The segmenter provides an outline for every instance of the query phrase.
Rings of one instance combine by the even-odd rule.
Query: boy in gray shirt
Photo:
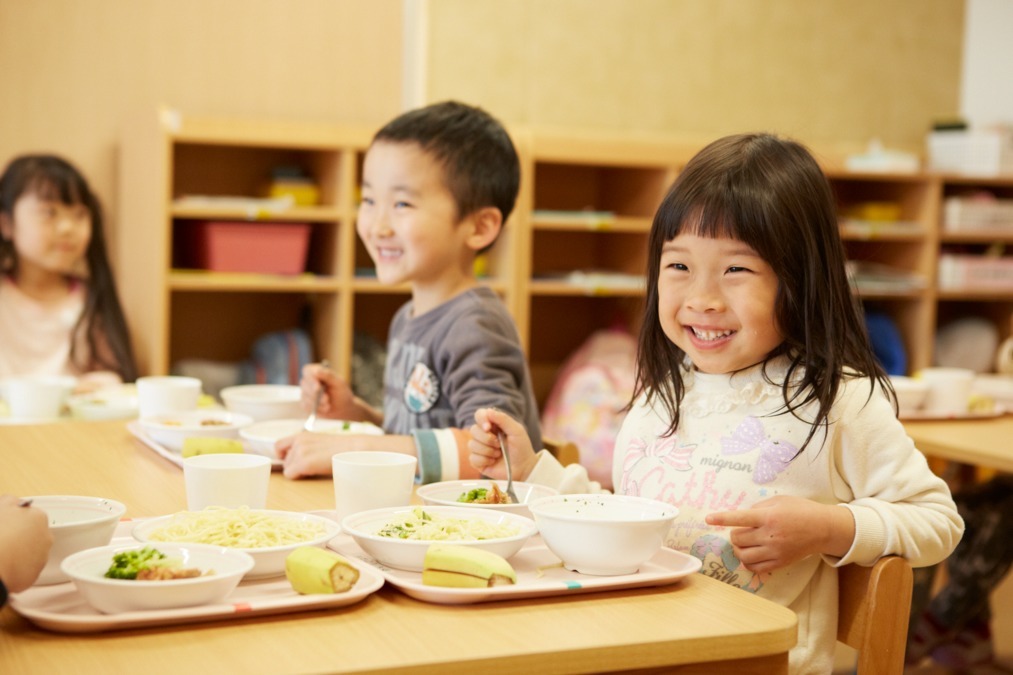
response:
[[[519,161],[511,140],[499,122],[480,109],[454,102],[443,102],[405,113],[386,125],[375,136],[365,158],[357,230],[376,266],[378,279],[385,284],[410,283],[412,298],[396,313],[389,330],[383,411],[376,410],[354,395],[347,382],[316,363],[305,367],[302,382],[305,402],[323,388],[317,415],[346,420],[369,421],[384,427],[385,436],[331,435],[306,432],[277,443],[287,478],[330,474],[333,454],[354,450],[385,450],[417,455],[421,482],[478,477],[468,461],[468,430],[479,407],[496,407],[523,421],[533,439],[540,439],[537,404],[515,326],[498,296],[475,280],[473,259],[493,245],[513,208],[519,187]]]

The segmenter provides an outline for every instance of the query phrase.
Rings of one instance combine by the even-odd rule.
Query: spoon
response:
[[[318,409],[323,392],[323,386],[320,385],[315,395],[311,414],[309,416],[304,423],[304,429],[307,431],[313,431],[315,425]],[[329,369],[329,362],[327,359],[323,359],[320,364],[322,368]]]
[[[511,499],[513,503],[517,504],[521,503],[516,494],[513,488],[512,471],[510,456],[505,446],[503,431],[497,431],[497,435],[501,451],[506,468],[507,481],[506,492]]]

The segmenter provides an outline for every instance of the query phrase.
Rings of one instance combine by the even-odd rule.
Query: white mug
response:
[[[938,414],[955,415],[968,413],[975,371],[969,369],[945,367],[933,367],[920,370],[919,376],[929,387],[923,407],[926,411]]]
[[[417,460],[414,456],[394,452],[360,451],[335,454],[332,458],[332,467],[336,509],[339,520],[350,514],[377,508],[402,506],[410,504],[414,482]]]
[[[58,418],[67,399],[72,392],[76,379],[69,376],[38,376],[21,376],[10,378],[4,382],[4,395],[12,418],[28,420],[40,420]]]
[[[168,413],[184,412],[196,410],[202,387],[201,380],[192,377],[170,376],[147,376],[138,378],[136,382],[139,412],[141,419]]]
[[[183,460],[183,467],[188,511],[198,511],[210,506],[233,508],[246,507],[254,509],[265,509],[271,471],[271,459],[261,455],[234,453],[215,453],[188,457]]]

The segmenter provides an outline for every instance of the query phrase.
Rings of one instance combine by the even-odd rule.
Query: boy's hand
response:
[[[329,368],[320,363],[308,364],[303,367],[300,385],[302,392],[302,405],[307,412],[311,412],[319,391],[321,394],[316,414],[321,417],[349,420],[357,419],[354,413],[355,397],[348,383],[336,374]]]
[[[490,478],[505,479],[506,471],[496,431],[502,431],[505,445],[511,456],[514,480],[525,480],[538,460],[524,426],[503,412],[490,408],[483,408],[476,411],[475,417],[476,422],[469,430],[471,438],[468,444],[471,465]]]
[[[750,509],[713,513],[706,516],[706,522],[711,525],[733,527],[730,538],[736,556],[745,568],[753,572],[770,572],[813,554],[826,554],[840,557],[846,554],[853,542],[855,530],[853,517],[849,510],[841,506],[821,504],[801,497],[777,496],[757,503]]]
[[[0,495],[0,578],[10,592],[19,592],[27,589],[35,582],[47,561],[52,542],[52,538],[47,513],[38,508],[20,506],[20,500],[12,495]]]

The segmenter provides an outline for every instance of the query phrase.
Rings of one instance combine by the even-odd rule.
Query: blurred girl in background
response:
[[[136,366],[128,331],[107,256],[100,204],[82,175],[66,160],[52,155],[26,155],[13,159],[0,178],[0,378],[18,375],[71,375],[79,378],[79,389],[91,389],[107,384],[137,379]]]

